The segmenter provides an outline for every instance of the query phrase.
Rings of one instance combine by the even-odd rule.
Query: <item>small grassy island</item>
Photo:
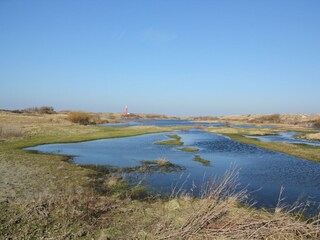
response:
[[[140,172],[147,172],[145,173],[154,172],[159,172],[163,173],[168,172],[177,172],[183,170],[184,170],[184,168],[178,165],[172,163],[164,158],[161,158],[157,160],[142,160],[140,161],[142,165],[142,166],[139,167]]]
[[[203,164],[201,165],[208,166],[210,165],[210,161],[202,158],[201,159],[200,155],[194,155],[194,156],[193,160],[199,162]]]
[[[177,149],[183,151],[188,152],[196,152],[200,150],[198,148],[190,147],[182,147],[184,148],[179,148]]]
[[[178,146],[182,146],[184,144],[181,140],[181,137],[180,136],[176,134],[171,134],[173,135],[168,135],[166,136],[170,138],[173,140],[168,140],[157,142],[154,144],[161,145],[165,145]]]

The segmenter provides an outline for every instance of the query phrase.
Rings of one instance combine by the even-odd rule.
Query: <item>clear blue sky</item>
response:
[[[127,104],[130,112],[145,113],[162,113],[174,115],[222,115],[256,113],[320,113],[320,1],[272,0],[196,1],[180,0],[142,1],[123,1],[119,0],[109,1],[81,0],[25,1],[0,0],[0,108],[9,109],[18,109],[36,106],[49,105],[58,110],[66,109],[92,111],[121,112]]]

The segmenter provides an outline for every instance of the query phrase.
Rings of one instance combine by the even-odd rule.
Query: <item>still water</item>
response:
[[[319,146],[320,148],[320,142],[318,141],[313,141],[309,140],[301,139],[294,138],[294,135],[298,133],[295,132],[282,132],[276,135],[255,136],[245,136],[248,138],[252,138],[257,139],[261,141],[268,142],[283,142],[297,144],[303,144],[315,146]]]
[[[121,167],[132,167],[140,165],[140,160],[156,160],[160,158],[165,158],[171,162],[185,168],[179,172],[143,174],[139,177],[145,178],[144,184],[154,191],[165,194],[170,193],[175,185],[184,183],[183,188],[188,191],[192,190],[194,195],[200,192],[200,186],[213,175],[221,175],[233,165],[239,169],[239,179],[240,187],[246,187],[251,193],[251,200],[257,202],[257,207],[275,207],[277,202],[281,186],[285,187],[284,195],[287,203],[292,203],[301,196],[315,203],[309,211],[316,211],[315,207],[320,201],[320,164],[273,151],[266,150],[255,146],[237,142],[223,136],[194,129],[189,131],[176,131],[172,133],[181,135],[184,146],[198,147],[199,151],[195,153],[179,151],[177,146],[156,145],[155,142],[169,139],[166,135],[171,133],[149,134],[139,136],[99,140],[77,143],[40,145],[26,149],[31,150],[36,150],[41,152],[72,155],[75,163],[84,164],[97,164]],[[210,166],[204,166],[200,163],[192,160],[196,153],[204,159],[210,160]]]

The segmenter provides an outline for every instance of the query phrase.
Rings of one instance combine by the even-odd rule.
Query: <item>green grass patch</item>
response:
[[[202,158],[201,159],[200,155],[194,155],[194,156],[193,160],[199,162],[203,164],[201,165],[208,166],[210,165],[210,161]]]
[[[161,145],[167,145],[176,146],[180,146],[184,144],[184,143],[178,140],[168,140],[164,141],[157,142],[154,144]]]
[[[181,136],[180,136],[176,134],[170,134],[172,135],[167,135],[167,137],[175,139],[180,141],[181,140]]]
[[[181,140],[181,137],[180,136],[176,134],[171,134],[173,135],[167,135],[167,137],[174,139],[172,140],[168,140],[157,142],[154,144],[161,145],[165,145],[178,146],[182,146],[184,144]]]
[[[190,147],[185,147],[183,148],[179,148],[177,149],[183,151],[188,152],[196,152],[200,150],[198,148]]]

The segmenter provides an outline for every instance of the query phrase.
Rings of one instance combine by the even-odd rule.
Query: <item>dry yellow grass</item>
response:
[[[302,138],[315,141],[320,141],[320,133],[310,133],[308,134],[301,135],[298,137]]]

